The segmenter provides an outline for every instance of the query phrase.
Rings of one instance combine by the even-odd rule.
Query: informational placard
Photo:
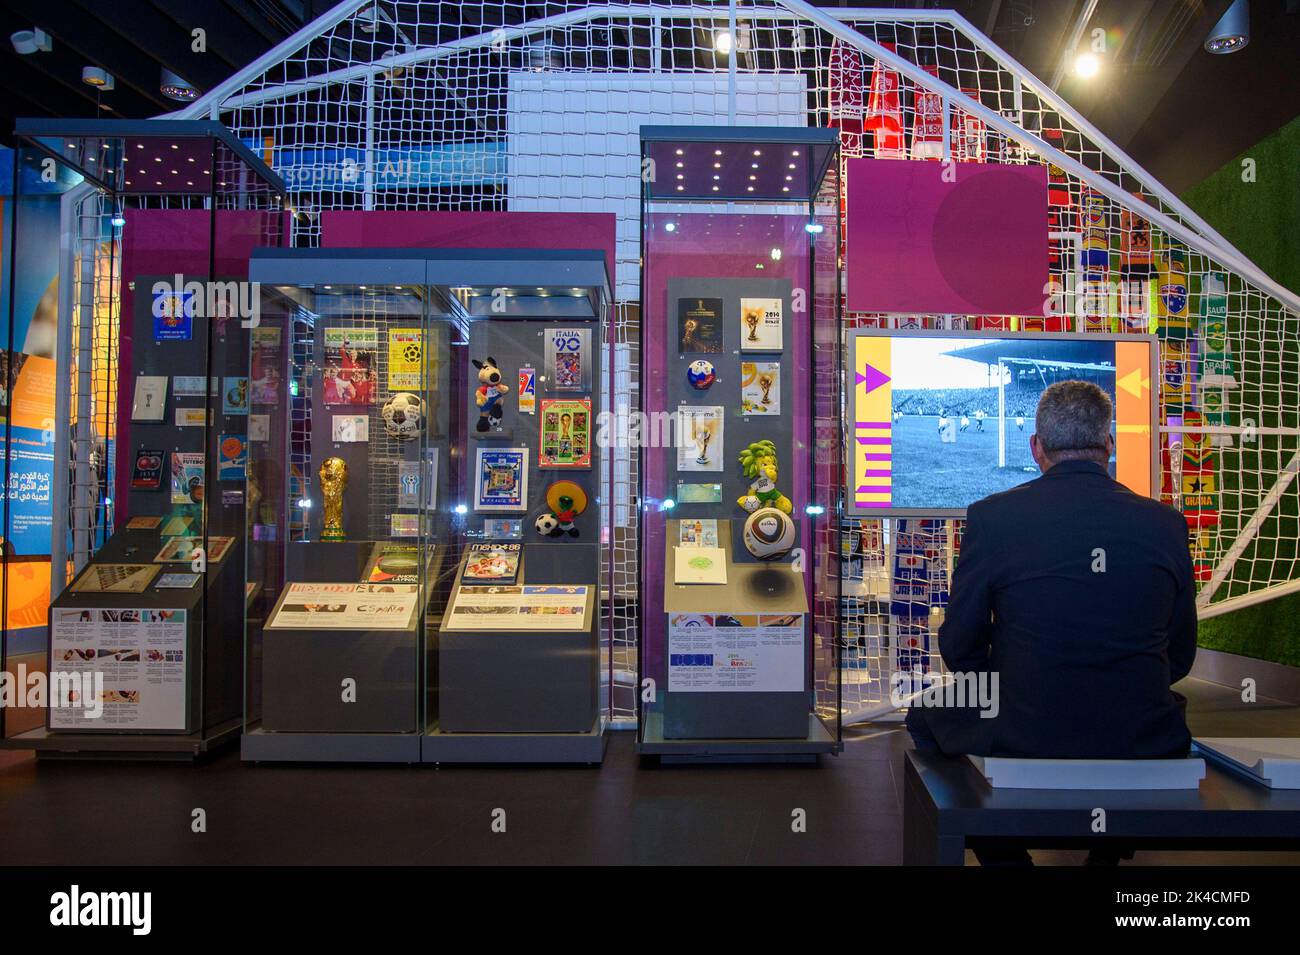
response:
[[[417,602],[418,587],[414,585],[383,583],[323,583],[295,582],[288,585],[267,629],[348,630],[405,630],[413,625]]]
[[[804,688],[805,635],[804,614],[679,614],[668,614],[668,691],[673,692],[802,692]]]
[[[585,585],[521,585],[517,586],[461,587],[443,625],[447,630],[556,630],[577,631],[586,630],[589,587]]]
[[[185,730],[186,726],[186,609],[54,609],[51,614],[51,668],[55,673],[102,674],[101,710],[95,718],[96,707],[62,702],[50,708],[50,726],[55,729]]]

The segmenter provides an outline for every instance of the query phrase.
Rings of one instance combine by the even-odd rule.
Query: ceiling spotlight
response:
[[[114,77],[102,68],[91,66],[87,66],[82,69],[81,79],[83,83],[102,91],[109,91],[114,89]]]
[[[1249,0],[1235,0],[1212,30],[1204,43],[1204,48],[1209,52],[1215,54],[1226,54],[1242,50],[1250,42]]]
[[[163,67],[160,72],[160,92],[166,97],[172,100],[182,102],[188,102],[197,98],[198,90],[191,84],[176,74]]]
[[[1096,76],[1100,70],[1100,61],[1097,56],[1091,53],[1078,54],[1074,59],[1073,68],[1076,75],[1084,79],[1090,79]]]
[[[729,31],[721,30],[716,33],[714,40],[716,53],[725,56],[730,54],[733,44],[733,39]]]
[[[47,33],[38,27],[31,30],[21,30],[11,34],[11,43],[16,52],[22,55],[28,55],[38,52],[50,52],[52,48],[52,40]]]

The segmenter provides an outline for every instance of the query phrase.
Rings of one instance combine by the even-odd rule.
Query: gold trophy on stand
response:
[[[347,485],[347,463],[337,456],[331,456],[322,463],[318,473],[321,486],[324,512],[323,521],[322,541],[340,542],[345,540],[342,519],[343,494]]]

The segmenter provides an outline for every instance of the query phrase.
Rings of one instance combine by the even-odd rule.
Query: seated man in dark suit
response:
[[[1030,446],[1042,477],[971,504],[945,618],[938,636],[939,650],[950,672],[997,674],[996,717],[984,719],[975,708],[911,707],[907,723],[918,748],[961,754],[1067,758],[1177,758],[1187,755],[1190,743],[1181,697],[1170,686],[1190,672],[1196,649],[1195,587],[1184,518],[1174,508],[1135,494],[1108,476],[1107,462],[1113,452],[1111,399],[1099,386],[1079,381],[1063,381],[1048,387],[1041,396]]]

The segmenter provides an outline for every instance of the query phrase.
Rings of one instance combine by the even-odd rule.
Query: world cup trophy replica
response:
[[[348,468],[344,460],[333,455],[323,462],[318,473],[321,486],[323,502],[323,528],[321,539],[328,542],[340,542],[345,540],[342,518],[343,495],[347,485]]]

